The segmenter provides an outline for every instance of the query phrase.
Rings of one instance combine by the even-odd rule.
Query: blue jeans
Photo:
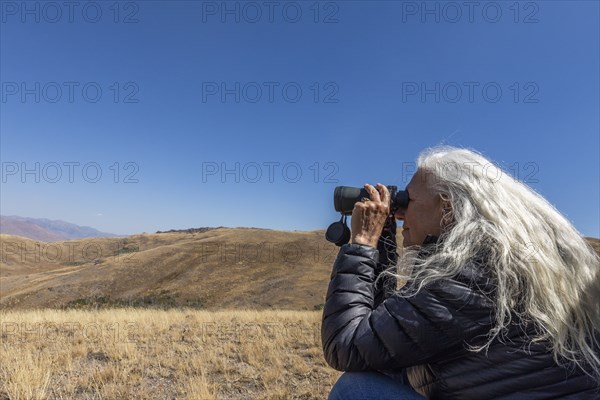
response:
[[[426,398],[419,394],[409,385],[398,380],[395,380],[383,374],[376,372],[344,372],[334,385],[329,395],[328,400],[422,400]]]

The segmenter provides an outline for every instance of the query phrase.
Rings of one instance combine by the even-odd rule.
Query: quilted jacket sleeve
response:
[[[393,214],[386,222],[381,235],[378,241],[377,248],[379,257],[375,269],[375,280],[381,272],[391,267],[396,265],[398,259],[396,235],[397,230],[396,221]],[[395,290],[397,282],[396,278],[392,276],[386,275],[376,282],[374,289],[374,308],[383,302],[388,295]]]
[[[325,358],[330,366],[340,371],[391,370],[430,362],[450,351],[465,341],[489,330],[492,316],[493,305],[487,296],[471,287],[467,281],[447,280],[432,284],[423,289],[416,295],[406,299],[394,294],[375,308],[373,284],[379,256],[378,251],[372,247],[356,244],[346,244],[341,248],[334,264],[322,317],[322,341]]]

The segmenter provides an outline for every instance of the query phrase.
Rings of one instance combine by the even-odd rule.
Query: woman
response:
[[[571,224],[540,196],[502,171],[481,155],[466,149],[443,147],[424,152],[418,159],[418,169],[407,187],[410,199],[407,207],[396,211],[395,218],[403,221],[403,253],[399,261],[386,244],[395,244],[395,220],[390,216],[388,191],[384,185],[364,185],[371,198],[356,204],[352,212],[352,242],[342,247],[334,265],[323,314],[322,339],[325,358],[333,368],[346,372],[333,387],[329,399],[336,399],[600,399],[600,334],[600,261],[597,255]],[[398,290],[395,284],[395,278],[408,283]]]

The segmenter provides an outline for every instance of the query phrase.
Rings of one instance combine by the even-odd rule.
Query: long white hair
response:
[[[500,168],[475,151],[444,146],[426,150],[418,156],[417,167],[426,177],[426,186],[435,194],[439,194],[447,207],[442,220],[443,231],[433,257],[421,257],[417,248],[406,248],[399,260],[398,271],[411,271],[409,276],[395,275],[401,279],[410,279],[413,291],[400,292],[409,297],[431,282],[456,276],[466,264],[482,253],[486,255],[486,269],[497,286],[493,300],[495,304],[495,321],[488,335],[486,345],[469,348],[473,351],[480,351],[487,348],[496,337],[501,340],[511,322],[524,322],[533,323],[539,335],[531,340],[548,340],[551,344],[555,360],[571,361],[596,379],[600,378],[600,363],[596,334],[600,329],[600,259],[590,245],[564,216],[560,214],[551,204],[529,187],[517,181]]]

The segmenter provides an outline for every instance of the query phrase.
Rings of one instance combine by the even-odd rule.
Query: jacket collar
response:
[[[431,235],[427,235],[422,244],[422,246],[425,246],[437,243],[439,240],[439,236]]]
[[[440,238],[439,236],[431,235],[427,235],[422,244],[419,252],[419,256],[429,257],[431,254],[435,252],[438,244],[441,243]]]

